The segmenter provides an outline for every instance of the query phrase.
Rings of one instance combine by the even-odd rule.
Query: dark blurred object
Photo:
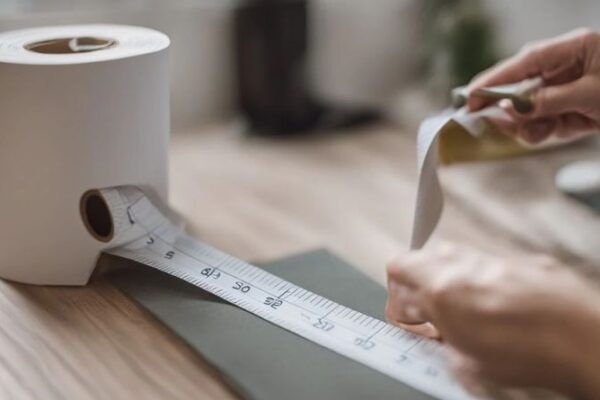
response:
[[[370,121],[376,118],[376,114],[370,111],[338,109],[324,105],[312,98],[307,77],[307,39],[308,35],[307,0],[249,0],[242,3],[235,11],[235,46],[236,56],[239,106],[248,123],[249,133],[268,135],[283,135],[321,129],[329,129],[350,126]]]

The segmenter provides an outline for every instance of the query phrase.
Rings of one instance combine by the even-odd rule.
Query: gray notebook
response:
[[[242,398],[266,400],[337,399],[401,399],[420,400],[432,398],[389,377],[280,328],[226,302],[190,284],[153,269],[107,255],[102,262],[119,267],[108,274],[108,279],[118,288],[141,305],[199,353],[221,373],[223,377]],[[324,250],[318,250],[262,265],[265,269],[276,275],[332,300],[382,320],[386,294],[383,288],[343,261]]]

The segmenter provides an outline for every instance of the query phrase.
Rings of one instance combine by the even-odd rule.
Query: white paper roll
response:
[[[53,26],[0,34],[0,220],[3,224],[0,234],[0,278],[35,284],[85,284],[92,272],[102,245],[87,234],[79,215],[79,202],[83,193],[92,188],[122,185],[136,185],[152,196],[167,200],[167,148],[169,131],[168,36],[147,28],[108,25]]]

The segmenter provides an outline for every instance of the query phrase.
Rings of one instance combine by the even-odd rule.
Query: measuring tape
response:
[[[379,371],[432,396],[452,400],[474,399],[449,374],[442,357],[442,345],[435,341],[420,337],[325,298],[209,246],[186,235],[181,225],[172,222],[136,187],[119,187],[88,191],[81,199],[82,218],[88,230],[97,239],[107,243],[105,252],[150,266],[201,288],[249,312],[315,343]]]

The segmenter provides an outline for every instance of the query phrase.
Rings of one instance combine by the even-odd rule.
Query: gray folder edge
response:
[[[110,283],[140,305],[201,355],[203,359],[216,369],[227,384],[244,399],[274,400],[331,399],[394,399],[429,400],[433,398],[401,382],[272,324],[213,295],[191,284],[149,267],[117,257],[104,254],[98,264],[107,272],[103,275]],[[266,270],[280,277],[339,303],[376,318],[384,320],[385,289],[354,268],[326,250],[315,250],[261,265]]]

